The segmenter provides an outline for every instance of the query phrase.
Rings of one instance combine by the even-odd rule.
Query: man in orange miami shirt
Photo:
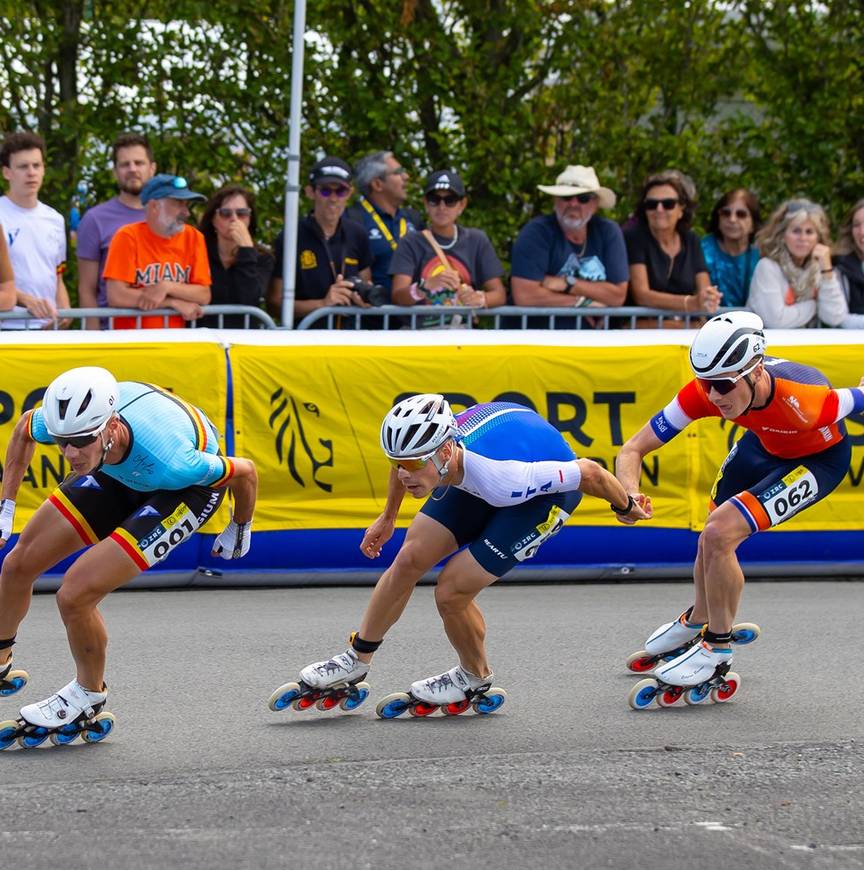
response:
[[[204,237],[197,229],[187,224],[190,200],[205,200],[204,196],[191,191],[184,178],[167,174],[157,174],[142,188],[140,196],[144,209],[144,221],[120,227],[111,242],[103,274],[109,306],[150,311],[159,308],[174,308],[181,316],[169,317],[167,324],[162,316],[142,317],[141,326],[146,328],[183,327],[183,320],[194,320],[202,315],[201,307],[211,301],[211,276]],[[136,317],[122,317],[114,319],[113,328],[136,328]]]
[[[750,311],[733,311],[713,317],[700,329],[690,347],[690,363],[695,377],[680,390],[675,398],[624,444],[616,461],[616,474],[628,494],[638,493],[642,457],[666,444],[696,418],[721,417],[748,431],[733,446],[720,468],[711,493],[711,511],[699,539],[694,571],[695,603],[677,619],[658,628],[645,643],[648,654],[658,654],[687,646],[686,650],[655,669],[654,676],[667,685],[688,687],[703,684],[731,661],[732,628],[745,580],[735,552],[751,534],[779,525],[829,495],[848,473],[852,450],[843,419],[864,412],[864,377],[856,387],[834,389],[818,369],[788,360],[767,356],[762,319]],[[691,643],[701,633],[701,642]]]

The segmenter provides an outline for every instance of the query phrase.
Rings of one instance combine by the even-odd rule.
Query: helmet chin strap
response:
[[[741,416],[745,415],[752,409],[756,396],[756,385],[752,379],[752,375],[747,374],[744,379],[750,388],[751,390],[751,398],[746,408],[742,411]]]
[[[102,450],[100,460],[97,466],[92,470],[98,471],[104,464],[110,451],[114,445],[114,438],[109,436],[106,442],[106,428],[99,433],[102,444]]]
[[[432,455],[431,461],[438,472],[440,480],[448,476],[450,463],[454,459],[456,448],[455,442],[451,449],[450,455],[447,460],[443,461],[439,460],[437,453]]]

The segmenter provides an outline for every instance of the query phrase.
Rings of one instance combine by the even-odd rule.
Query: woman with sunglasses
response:
[[[864,377],[856,388],[832,389],[826,377],[813,367],[767,356],[762,319],[750,311],[734,311],[711,318],[698,332],[690,347],[690,365],[695,377],[679,391],[676,397],[623,445],[616,460],[616,474],[632,497],[637,497],[643,458],[668,442],[697,419],[719,417],[747,430],[723,461],[711,494],[711,510],[699,539],[694,571],[695,594],[692,604],[675,620],[658,628],[648,639],[645,651],[658,657],[687,645],[686,650],[654,670],[656,686],[642,685],[643,696],[635,688],[630,703],[639,708],[658,696],[663,704],[674,702],[687,690],[690,703],[703,701],[714,687],[730,695],[738,688],[723,680],[732,658],[732,628],[745,581],[735,551],[751,534],[777,526],[829,495],[847,475],[852,448],[842,421],[851,414],[864,412]]]
[[[378,705],[378,715],[388,719],[410,710],[413,715],[429,715],[441,707],[446,714],[462,713],[473,702],[478,712],[490,712],[505,701],[505,692],[491,689],[492,674],[485,650],[485,621],[475,601],[480,592],[536,553],[537,549],[559,531],[586,493],[606,501],[628,525],[650,516],[650,505],[628,497],[614,476],[593,460],[577,459],[559,431],[533,410],[515,403],[497,402],[474,405],[456,416],[442,394],[419,394],[401,400],[385,416],[380,429],[380,445],[391,465],[384,511],[366,531],[359,548],[368,559],[377,558],[394,533],[398,511],[406,493],[425,502],[410,525],[401,548],[376,585],[365,614],[346,651],[301,669],[301,683],[285,684],[271,696],[271,709],[282,709],[295,700],[301,707],[319,701],[325,710],[345,699],[349,708],[365,699],[369,685],[359,686],[387,632],[400,617],[420,579],[443,559],[450,558],[438,577],[435,599],[446,633],[460,661],[447,672],[412,683],[410,692],[384,698]]]
[[[834,266],[840,282],[848,309],[841,323],[842,328],[864,329],[864,199],[860,199],[847,214],[841,226],[837,243],[835,247]]]
[[[701,240],[702,251],[711,281],[722,294],[722,304],[726,307],[742,307],[746,305],[753,273],[760,258],[759,250],[753,242],[760,225],[760,209],[758,199],[754,193],[744,188],[738,188],[727,192],[716,202],[710,216],[709,231]]]
[[[199,228],[205,238],[212,278],[211,291],[212,295],[211,304],[218,305],[232,304],[259,307],[264,299],[274,264],[274,258],[266,249],[255,243],[256,219],[254,194],[242,186],[232,184],[220,189],[209,199],[199,222]],[[222,320],[223,328],[244,328],[247,319],[242,315],[225,315]],[[212,315],[201,319],[200,326],[215,327],[220,325],[218,316]],[[248,325],[252,328],[260,328],[260,321],[250,319]]]
[[[0,504],[0,548],[12,537],[16,497],[37,444],[56,445],[71,472],[28,521],[0,570],[0,692],[10,694],[26,684],[26,672],[11,672],[12,650],[20,624],[27,614],[35,580],[64,559],[87,547],[66,570],[56,598],[76,667],[76,678],[43,701],[23,707],[18,721],[0,723],[0,751],[15,741],[32,748],[50,738],[53,743],[68,743],[80,736],[86,741],[99,741],[113,728],[113,716],[102,711],[108,696],[104,680],[108,635],[98,604],[109,594],[159,562],[213,517],[228,490],[235,498],[229,526],[217,536],[211,553],[227,560],[240,558],[249,550],[257,487],[256,467],[250,459],[221,456],[216,428],[203,412],[169,391],[137,381],[117,382],[111,372],[99,367],[78,367],[61,374],[46,388],[41,406],[22,414],[7,446]]]
[[[400,305],[441,305],[456,304],[481,308],[505,305],[506,293],[502,280],[503,267],[489,239],[482,230],[462,226],[456,223],[468,204],[466,190],[458,174],[449,169],[432,173],[426,183],[424,198],[428,219],[428,228],[447,262],[447,266],[423,232],[409,233],[400,241],[391,261],[393,303]],[[430,325],[438,323],[438,319],[430,319]]]
[[[822,207],[804,198],[782,202],[756,237],[762,257],[755,268],[747,307],[760,315],[767,328],[797,328],[822,324],[834,327],[841,324],[847,307],[832,265],[828,219]]]
[[[704,312],[715,313],[721,301],[721,294],[711,283],[698,238],[691,228],[695,205],[679,173],[670,171],[650,176],[643,185],[636,211],[636,223],[624,231],[630,267],[630,302],[635,305],[686,313]]]

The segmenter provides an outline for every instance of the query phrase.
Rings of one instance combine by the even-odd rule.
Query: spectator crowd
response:
[[[351,166],[337,156],[324,157],[311,167],[304,193],[312,208],[298,221],[294,322],[323,307],[436,306],[460,305],[480,310],[508,305],[555,310],[641,306],[669,314],[663,325],[683,324],[689,315],[715,313],[719,307],[750,308],[771,328],[825,327],[864,328],[864,198],[846,216],[833,243],[824,208],[806,199],[787,199],[764,220],[757,196],[745,187],[728,190],[712,207],[706,235],[700,238],[693,229],[697,193],[690,177],[673,169],[648,176],[623,227],[604,214],[616,206],[617,193],[602,184],[592,166],[570,165],[540,191],[550,198],[547,211],[525,223],[511,247],[509,283],[499,255],[486,233],[463,220],[471,198],[460,175],[451,169],[437,169],[423,182],[423,213],[407,206],[409,174],[392,152],[379,150]],[[135,317],[86,317],[84,328],[182,327],[192,320],[203,326],[219,325],[202,307],[212,304],[262,306],[277,319],[282,315],[284,230],[275,237],[272,252],[259,242],[254,193],[237,183],[225,186],[208,198],[191,190],[183,177],[159,172],[146,136],[127,132],[116,139],[111,154],[118,195],[85,211],[77,230],[78,299],[81,308],[127,308],[143,312]],[[65,282],[67,236],[64,216],[38,199],[45,172],[45,143],[37,134],[26,132],[7,135],[0,148],[0,165],[7,190],[0,200],[0,310],[27,312],[27,319],[0,319],[3,329],[66,327],[56,312],[71,307]],[[593,317],[555,316],[555,328],[592,327]],[[224,317],[225,327],[256,325],[238,314]],[[443,325],[439,316],[417,318],[416,327]],[[203,203],[196,227],[189,222],[195,203]],[[549,318],[529,318],[529,326],[547,326]],[[170,317],[147,314],[158,309],[174,312]],[[369,318],[365,325],[379,327],[381,319]]]

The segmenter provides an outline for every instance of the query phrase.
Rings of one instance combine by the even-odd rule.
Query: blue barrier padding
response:
[[[180,546],[153,571],[180,572],[207,569],[222,573],[268,573],[363,571],[380,572],[390,564],[404,538],[405,530],[397,530],[379,558],[369,561],[358,551],[363,532],[359,529],[254,532],[251,552],[242,560],[231,562],[209,556],[215,535],[198,535]],[[698,534],[687,530],[647,528],[567,527],[543,545],[534,558],[525,562],[523,567],[534,569],[555,569],[630,566],[636,568],[681,567],[690,565],[695,557]],[[801,563],[812,564],[817,575],[820,565],[860,563],[864,573],[864,531],[761,533],[749,538],[738,550],[740,562],[762,565]],[[59,564],[51,573],[62,573],[74,560],[74,556]],[[13,537],[0,556],[11,550],[17,535]]]

